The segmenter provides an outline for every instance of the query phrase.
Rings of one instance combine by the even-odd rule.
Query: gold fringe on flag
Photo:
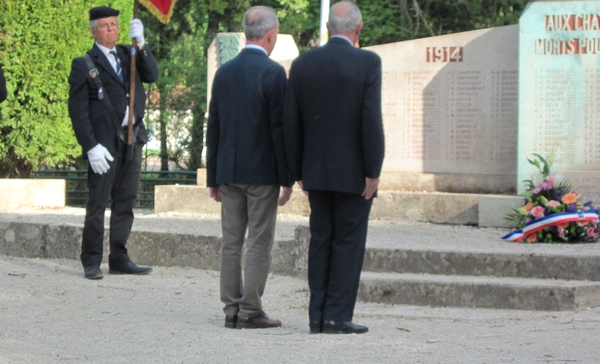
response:
[[[160,21],[164,24],[167,24],[170,20],[172,16],[173,10],[176,0],[138,0],[143,5]],[[163,12],[168,9],[166,13]]]

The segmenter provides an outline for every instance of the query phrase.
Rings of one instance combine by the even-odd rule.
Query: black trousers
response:
[[[311,238],[309,247],[308,278],[310,291],[309,316],[310,321],[332,320],[337,321],[352,321],[355,304],[364,257],[368,224],[368,219],[373,199],[365,200],[361,195],[326,191],[309,191],[309,200],[311,209],[310,220],[310,226]]]
[[[112,199],[111,210],[109,240],[110,248],[109,263],[118,265],[129,261],[126,246],[131,230],[134,218],[133,209],[137,196],[141,171],[142,145],[136,145],[132,160],[125,160],[124,146],[119,153],[113,156],[114,160],[110,163],[110,169],[102,175],[96,174],[89,166],[88,175],[89,198],[86,208],[86,216],[83,230],[81,260],[84,267],[91,266],[99,266],[102,260],[103,252],[104,228],[104,215],[110,197]]]

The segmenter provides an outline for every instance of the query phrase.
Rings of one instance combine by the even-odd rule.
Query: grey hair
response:
[[[359,8],[353,3],[349,1],[341,1],[336,3],[331,7],[329,15],[328,22],[330,28],[332,32],[337,33],[353,33],[359,25],[362,20],[362,15]],[[341,4],[349,4],[350,6],[349,11],[341,16],[336,16],[336,7]]]
[[[269,30],[277,28],[278,22],[277,15],[272,8],[264,6],[254,6],[247,10],[244,16],[243,23],[243,30],[247,40],[258,40],[263,38]]]
[[[97,27],[98,19],[94,19],[96,20],[91,20],[89,23],[89,29],[96,29]],[[117,25],[118,23],[118,17],[117,19]]]

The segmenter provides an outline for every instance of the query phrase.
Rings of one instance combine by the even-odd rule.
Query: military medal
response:
[[[102,87],[100,87],[98,91],[98,98],[99,100],[103,100],[104,97]]]

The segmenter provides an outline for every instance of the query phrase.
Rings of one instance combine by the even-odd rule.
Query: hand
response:
[[[299,182],[298,180],[298,183],[303,192],[307,197],[309,196],[309,192],[304,190],[303,185],[303,183],[301,179]]]
[[[370,199],[373,196],[377,189],[380,179],[378,178],[372,178],[366,177],[366,185],[362,195],[366,200]]]
[[[209,187],[209,196],[217,202],[221,202],[222,200],[222,196],[219,187]]]
[[[278,205],[280,206],[284,206],[289,200],[292,193],[292,187],[282,187],[282,190],[279,197],[278,201]]]
[[[113,161],[113,157],[105,147],[98,143],[94,148],[90,149],[87,153],[89,161],[91,167],[94,172],[100,175],[107,172],[110,168],[108,161]]]
[[[144,28],[142,23],[141,20],[135,18],[131,20],[130,25],[130,29],[129,36],[130,38],[134,38],[136,39],[137,47],[140,49],[144,46],[145,42],[144,33],[143,35]]]

